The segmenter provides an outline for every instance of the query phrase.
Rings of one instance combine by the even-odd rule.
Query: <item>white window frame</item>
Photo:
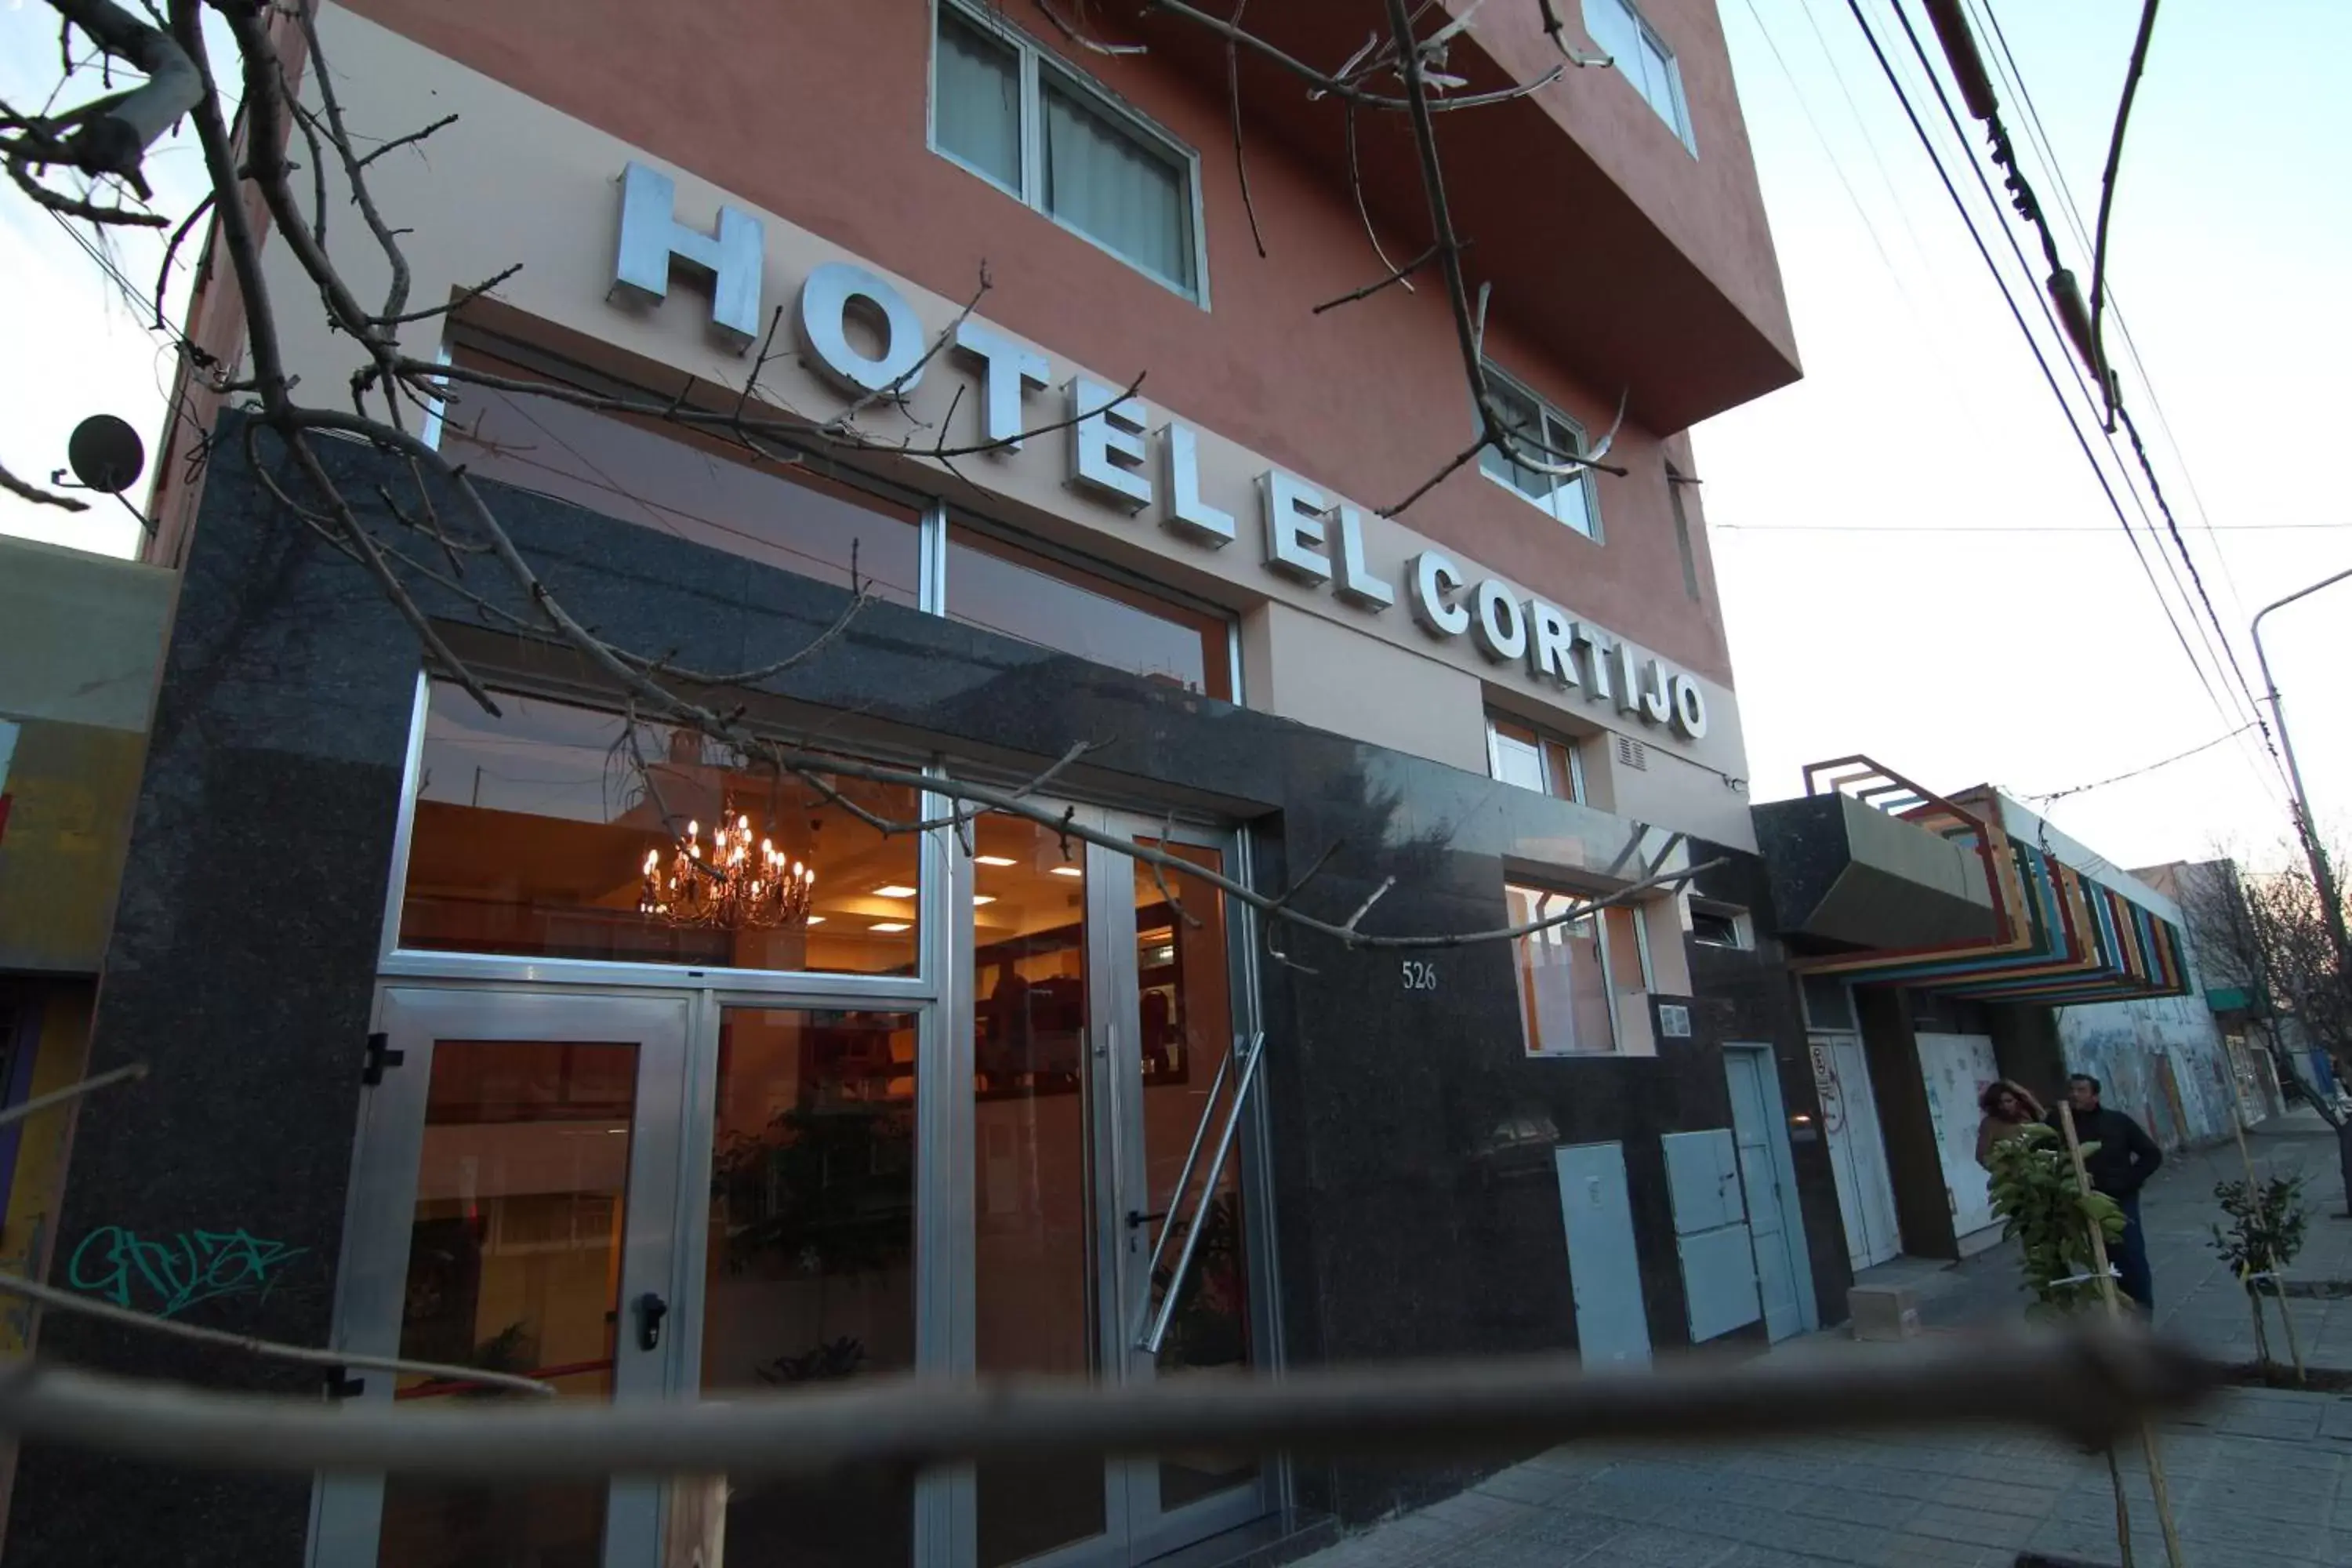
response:
[[[1586,8],[1597,4],[1617,6],[1632,23],[1639,37],[1656,49],[1666,64],[1671,104],[1659,105],[1643,87],[1639,69],[1629,71],[1612,57],[1612,63],[1642,99],[1658,114],[1695,159],[1698,154],[1677,53],[1631,0],[1581,0]]]
[[[1691,923],[1692,940],[1700,944],[1729,951],[1752,951],[1755,945],[1751,915],[1748,910],[1732,905],[1695,898],[1689,901],[1694,916],[1701,913],[1729,921],[1733,930],[1733,941],[1727,943],[1714,942],[1697,936],[1696,920]]]
[[[1507,722],[1519,725],[1535,735],[1539,766],[1546,782],[1540,793],[1550,798],[1563,798],[1553,795],[1549,787],[1549,768],[1541,752],[1547,742],[1559,745],[1567,756],[1569,795],[1565,798],[1582,805],[1587,799],[1582,748],[1576,739],[1527,721],[1489,712],[1486,718],[1487,756],[1490,778],[1497,782],[1510,782],[1503,778],[1499,752],[1500,743],[1508,739],[1517,743],[1517,738],[1502,735],[1501,725]]]
[[[1519,999],[1524,1055],[1534,1059],[1650,1059],[1629,1053],[1624,1047],[1624,1029],[1607,929],[1607,916],[1620,909],[1633,921],[1641,993],[1646,998],[1656,993],[1647,927],[1648,900],[1601,909],[1548,931],[1516,939],[1519,942],[1541,941],[1557,933],[1563,937],[1587,925],[1593,929],[1610,1022],[1611,1038],[1609,1048],[1601,1051],[1542,1049],[1532,1035],[1523,994]],[[1523,879],[1507,875],[1506,887],[1550,897],[1575,899],[1602,896],[1560,885]],[[1515,942],[1513,985],[1519,984]],[[1542,919],[1547,911],[1538,910],[1536,918]]]
[[[1139,110],[1086,76],[1013,26],[967,0],[932,0],[930,62],[926,78],[926,141],[930,152],[989,184],[1059,227],[1206,311],[1211,307],[1201,160],[1198,152]],[[1057,84],[1167,156],[1183,173],[1188,207],[1193,281],[1191,286],[1168,279],[1049,211],[1045,204],[1043,87],[1048,72]],[[1018,65],[1020,188],[1016,189],[944,146],[939,139],[937,75],[940,26],[950,13],[958,22],[1001,42],[1015,54]]]
[[[1487,469],[1483,452],[1476,467],[1482,477],[1531,507],[1598,544],[1604,542],[1601,518],[1591,468],[1584,469],[1541,498],[1530,495],[1507,478]],[[1590,433],[1582,424],[1488,359],[1481,362],[1489,380],[1534,404],[1546,424],[1545,446],[1558,447],[1562,444],[1552,438],[1548,426],[1555,422],[1574,435],[1574,450],[1580,455],[1590,452]],[[1573,507],[1562,500],[1571,493],[1577,500]]]

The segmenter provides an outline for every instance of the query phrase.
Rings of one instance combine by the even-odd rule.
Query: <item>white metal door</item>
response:
[[[1759,1320],[1761,1312],[1754,1254],[1733,1138],[1727,1130],[1713,1129],[1662,1135],[1691,1341],[1697,1344]]]
[[[1847,1238],[1851,1265],[1857,1270],[1889,1259],[1902,1249],[1869,1071],[1858,1035],[1817,1033],[1811,1037],[1811,1053]]]
[[[1748,1206],[1759,1294],[1770,1340],[1778,1341],[1801,1331],[1805,1321],[1800,1280],[1805,1261],[1794,1213],[1793,1192],[1784,1187],[1774,1144],[1784,1139],[1777,1083],[1770,1078],[1771,1058],[1768,1049],[1727,1047],[1725,1058],[1739,1167]]]
[[[669,1293],[675,1289],[679,1135],[686,1089],[687,1001],[392,986],[383,993],[350,1195],[332,1343],[352,1352],[527,1373],[556,1385],[561,1396],[632,1401],[662,1398],[670,1378]],[[320,1568],[420,1568],[488,1562],[592,1562],[608,1568],[650,1568],[659,1554],[660,1491],[650,1480],[567,1486],[429,1483],[400,1477],[339,1477],[321,1482],[315,1496],[312,1562]],[[455,1395],[464,1385],[371,1373],[346,1384],[343,1397],[383,1405]]]
[[[1989,1036],[1918,1033],[1915,1037],[1956,1236],[1963,1238],[1996,1224],[1987,1172],[1975,1160],[1975,1145],[1980,1121],[1979,1101],[1982,1092],[1998,1076],[1993,1042]]]
[[[1622,1143],[1607,1142],[1559,1148],[1555,1159],[1566,1237],[1580,1358],[1587,1368],[1644,1368],[1651,1364],[1652,1348],[1633,1227]]]

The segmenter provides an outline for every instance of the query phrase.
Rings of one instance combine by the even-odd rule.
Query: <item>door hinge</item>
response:
[[[404,1061],[405,1050],[388,1047],[388,1033],[378,1031],[367,1035],[362,1079],[363,1084],[373,1086],[381,1084],[386,1068],[401,1066]]]

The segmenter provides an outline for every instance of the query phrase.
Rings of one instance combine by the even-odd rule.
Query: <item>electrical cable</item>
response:
[[[2126,470],[2125,487],[2149,533],[2157,542],[2158,555],[2189,612],[2215,673],[2221,674],[2225,657],[2237,679],[2237,689],[2232,695],[2233,718],[2246,718],[2260,723],[2259,710],[2224,631],[2221,633],[2221,647],[2215,647],[2215,633],[2220,631],[2219,616],[2213,614],[2193,561],[2187,562],[2198,597],[2206,603],[2207,619],[2198,619],[2195,605],[2189,604],[2191,584],[2181,582],[2179,571],[2137,489],[2130,485]],[[1966,150],[1969,145],[1969,135],[1900,0],[1888,1],[1956,138]],[[1994,208],[1999,229],[2023,273],[2031,279],[2033,271],[2011,226],[1999,217],[2001,203],[1979,161],[1968,155],[1967,162],[1989,204]],[[2053,272],[2057,270],[2055,244],[2037,202],[2028,197],[2019,203],[2036,225]],[[2097,407],[2115,407],[2115,398],[2095,398],[2079,365],[2071,355],[2064,358],[2084,398]],[[2047,327],[2063,342],[2067,336],[2043,291],[2036,289],[2034,295]],[[2102,437],[2120,468],[2125,461],[2110,430],[2102,425]],[[2147,475],[2168,525],[2172,521],[2150,470]],[[2179,541],[2175,524],[2176,540],[2185,558],[2186,543]],[[2131,531],[2129,521],[2123,521],[2127,533]]]
[[[2032,332],[2005,276],[2000,272],[1927,132],[1858,0],[1845,0],[1849,10],[1868,41],[1873,53],[1994,281],[2099,486],[2132,546],[2176,639],[2218,714],[2231,718],[2163,594],[2143,548],[2086,437],[2083,433],[2038,339]]]
[[[2052,792],[2025,796],[2045,807],[2056,801],[2138,777],[2201,753],[2234,739],[2254,727],[2250,721],[2233,730],[2182,752],[2146,765],[2104,779]]]

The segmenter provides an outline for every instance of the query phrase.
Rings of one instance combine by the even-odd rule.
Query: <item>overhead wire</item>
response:
[[[2028,139],[2050,186],[2056,192],[2062,212],[2077,244],[2088,254],[2093,243],[2029,86],[2012,51],[1992,0],[1963,0],[1973,9],[1980,6],[1985,28],[1997,46],[1991,61],[2022,110]],[[2105,300],[2141,392],[2145,395],[2199,521],[2210,528],[2210,519],[2185,453],[2174,432],[2152,376],[2139,351],[2113,280],[2108,281]],[[2216,542],[2212,552],[2239,616],[2243,620],[2248,610],[2226,552]]]
[[[2252,694],[2224,633],[2217,649],[2214,634],[2219,628],[2218,617],[2210,614],[2210,599],[2205,601],[2209,616],[2200,619],[2190,600],[2192,583],[2199,599],[2205,595],[2193,562],[2189,562],[2190,583],[2184,583],[2172,553],[2165,548],[2165,542],[2140,491],[2130,483],[2128,470],[2112,433],[2101,425],[2101,436],[2124,475],[2124,489],[2158,546],[2158,556],[2181,599],[2216,674],[2221,676],[2225,659],[2237,678],[2237,686],[2231,694],[2232,717],[2260,720]],[[2002,216],[2002,204],[1980,162],[1973,153],[1970,139],[1901,0],[1888,2],[1962,152],[1965,159],[1989,205],[1994,209],[1996,225],[2022,272],[2030,281],[2034,272],[2011,225]],[[2032,291],[2046,326],[2063,344],[2068,337],[2045,295],[2038,287]],[[2106,405],[2108,399],[2095,396],[2080,365],[2072,355],[2062,355],[2085,400],[2096,410]],[[2042,236],[2044,249],[2055,267],[2055,249],[2044,226]],[[2158,489],[2158,510],[2165,511],[2168,524],[2171,520]],[[2132,529],[2128,519],[2120,519],[2128,535]],[[2156,487],[2152,471],[2147,476],[2151,488]]]
[[[2130,483],[2128,468],[2125,468],[2126,488],[2153,537],[2177,592],[2180,594],[2218,674],[2226,661],[2225,684],[2232,681],[2232,703],[2259,732],[2272,765],[2282,784],[2287,783],[2284,764],[2234,645],[2207,591],[2201,573],[2166,497],[2135,420],[2124,405],[2104,355],[2095,344],[2095,312],[2093,342],[2080,345],[2108,375],[2109,384],[2094,399],[2076,360],[2068,355],[2068,364],[2086,399],[2121,419],[2144,482],[2165,524],[2165,533],[2158,532],[2137,488]],[[2056,246],[2044,209],[2023,177],[2005,129],[1995,117],[1987,123],[1994,139],[1996,161],[2006,156],[2017,210],[2035,226],[2043,252],[2055,274],[2062,270]],[[1900,0],[1888,0],[1943,108],[1947,121],[1966,150],[1969,141]],[[2134,46],[2135,78],[2146,47],[2154,8],[2152,0],[2143,12],[2140,34]],[[1966,158],[1997,215],[2001,205],[1972,150]],[[2032,272],[2011,225],[2001,217],[2000,226],[2020,265],[2030,278]],[[2112,455],[2122,468],[2124,458],[2113,437],[2113,419],[2102,420],[2094,415]],[[2045,321],[2064,339],[2073,336],[2060,328],[2046,300],[2042,304]],[[2119,143],[2121,118],[2128,111],[2129,93],[2117,111],[2118,128],[2110,148]],[[2259,769],[2254,770],[2268,793],[2284,801]],[[2078,211],[2073,221],[2078,237],[2083,227]],[[2044,171],[2053,170],[2045,139]],[[2179,565],[2188,567],[2189,582],[2182,584]],[[2145,365],[2139,364],[2141,378],[2146,383]],[[2072,207],[2071,193],[2065,193],[2066,203]]]
[[[2140,767],[2094,782],[2027,796],[2044,807],[2058,801],[2147,774],[2209,751],[2238,737],[2254,727],[2251,721],[2235,729],[2189,749]]]
[[[2082,429],[2040,342],[2032,331],[2005,275],[2001,272],[1923,121],[1858,0],[1845,0],[1849,10],[1866,38],[1872,52],[2000,294],[2084,457],[2134,551],[2181,650],[2218,714],[2231,718],[2162,591],[2154,572],[2105,472]]]

